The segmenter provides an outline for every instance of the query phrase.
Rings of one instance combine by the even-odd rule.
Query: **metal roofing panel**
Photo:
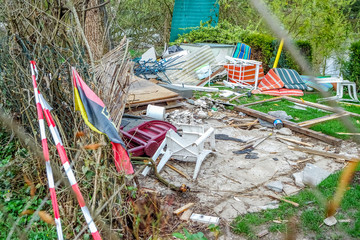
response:
[[[193,85],[197,85],[200,81],[196,74],[195,70],[201,66],[215,63],[215,57],[210,47],[206,45],[177,60],[177,62],[185,61],[175,67],[177,68],[181,68],[181,70],[170,70],[166,72],[167,75],[172,83],[181,83]]]

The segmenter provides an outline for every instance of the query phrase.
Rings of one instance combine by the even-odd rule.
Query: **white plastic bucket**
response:
[[[147,107],[146,116],[159,120],[164,120],[165,116],[165,108],[163,107],[152,105],[149,104]]]

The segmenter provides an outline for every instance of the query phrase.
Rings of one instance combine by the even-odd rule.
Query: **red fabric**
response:
[[[281,88],[279,89],[275,89],[262,91],[257,89],[252,91],[253,94],[260,94],[276,96],[302,96],[304,95],[302,90],[296,89],[291,89]]]
[[[111,142],[114,155],[114,159],[116,168],[118,172],[123,172],[126,174],[133,174],[134,172],[130,159],[126,151],[120,143],[117,143]]]
[[[229,81],[233,83],[244,83],[252,85],[255,83],[255,76],[256,66],[257,65],[243,66],[236,64],[227,64],[223,66],[227,69],[228,73]],[[264,73],[262,65],[260,65],[259,70],[258,82],[260,82],[264,77]]]
[[[265,76],[259,84],[258,87],[258,89],[262,91],[266,90],[283,88],[284,87],[284,83],[280,78],[275,72],[272,68]]]

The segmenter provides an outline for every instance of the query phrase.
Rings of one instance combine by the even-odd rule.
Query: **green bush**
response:
[[[351,44],[350,50],[349,61],[345,62],[344,66],[342,70],[343,76],[346,79],[354,82],[358,85],[360,85],[360,41],[358,41]]]
[[[285,50],[287,49],[283,49],[282,53],[281,53],[278,65],[279,68],[284,68],[293,69],[300,73],[301,74],[303,70],[300,67],[293,59],[290,54]],[[310,66],[312,62],[312,50],[311,45],[309,41],[297,40],[296,42],[295,40],[295,45],[299,48],[300,52],[304,55]],[[273,52],[273,53],[268,65],[270,69],[271,68],[272,68],[278,49],[280,42],[279,40],[275,40],[272,42]]]
[[[215,27],[209,25],[208,23],[201,23],[200,27],[194,29],[190,32],[182,35],[172,44],[191,43],[209,43],[230,44],[234,44],[241,42],[251,46],[252,50],[251,59],[262,61],[265,74],[272,66],[276,55],[279,42],[275,38],[268,34],[262,33],[241,28],[241,27],[233,25],[226,21],[222,21]],[[295,69],[301,73],[301,70],[287,52],[284,50],[279,61],[279,67]],[[309,42],[305,41],[296,41],[296,45],[300,47],[300,51],[306,55],[309,60],[311,60],[311,47]]]

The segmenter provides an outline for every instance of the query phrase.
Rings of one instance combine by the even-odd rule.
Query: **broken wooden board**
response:
[[[288,138],[279,136],[276,136],[277,139],[279,139],[283,140],[297,144],[304,145],[304,146],[313,147],[313,145],[308,143],[303,142]]]
[[[278,200],[283,201],[292,205],[296,207],[299,207],[299,204],[295,202],[282,198],[272,195],[267,195],[267,196]]]
[[[314,138],[320,140],[329,144],[337,146],[341,145],[342,141],[341,139],[338,139],[334,137],[330,136],[324,134],[310,129],[304,128],[290,121],[284,120],[283,121],[284,127],[286,127],[296,132],[301,133]],[[247,107],[241,106],[235,106],[234,109],[235,110],[242,112],[250,116],[256,117],[269,122],[271,123],[275,121],[277,118],[270,115]]]
[[[312,126],[316,124],[331,120],[339,118],[350,115],[350,113],[348,112],[343,112],[339,113],[336,113],[329,115],[306,121],[298,123],[299,126],[303,127],[307,127],[307,128]]]
[[[179,94],[158,85],[147,80],[134,76],[133,80],[130,84],[127,101],[127,105],[131,105],[129,106],[135,105],[152,103],[156,101],[163,100],[167,101],[170,99],[178,98]]]
[[[327,152],[310,149],[301,147],[289,146],[287,147],[291,150],[299,151],[316,155],[320,155],[320,156],[333,158],[337,159],[341,159],[350,161],[352,158],[347,156],[333,153],[329,153]]]
[[[193,206],[194,206],[195,203],[189,203],[175,210],[173,213],[178,215],[179,214],[187,210]]]
[[[305,105],[320,109],[332,112],[347,113],[352,116],[356,117],[360,117],[360,114],[355,113],[342,110],[336,109],[332,107],[325,105],[311,102],[303,100],[300,100],[295,98],[284,96],[281,98],[295,103],[299,103]]]

